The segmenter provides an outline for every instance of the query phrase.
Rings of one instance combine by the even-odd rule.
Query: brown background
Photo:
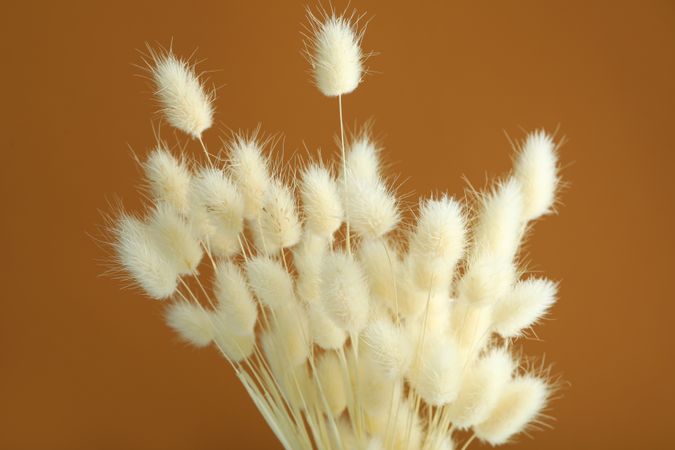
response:
[[[299,53],[304,2],[123,2],[46,2],[41,5],[4,5],[2,32],[2,164],[2,309],[0,313],[0,447],[10,449],[165,449],[276,448],[277,444],[225,363],[212,351],[195,351],[179,343],[161,322],[161,306],[132,291],[120,291],[117,281],[100,277],[102,253],[89,236],[101,221],[99,212],[116,193],[133,209],[140,204],[134,189],[139,174],[127,146],[143,156],[152,144],[153,105],[134,66],[145,41],[173,44],[180,54],[189,55],[197,46],[203,69],[221,69],[210,76],[219,86],[217,126],[205,138],[214,147],[226,127],[250,129],[261,123],[266,132],[283,133],[285,154],[307,147],[332,152],[337,123],[337,101],[322,97],[308,82],[307,65]],[[519,440],[520,448],[668,448],[673,424],[673,254],[674,248],[673,125],[675,101],[675,3],[671,1],[619,2],[474,2],[470,4],[419,2],[369,2],[353,0],[353,5],[373,16],[363,47],[380,52],[368,65],[377,72],[344,101],[348,124],[360,123],[373,116],[394,171],[409,179],[402,190],[425,194],[442,190],[462,194],[462,174],[477,186],[509,169],[510,147],[504,132],[517,139],[535,127],[558,128],[568,141],[560,153],[570,187],[564,194],[561,214],[539,223],[528,247],[532,267],[563,283],[552,320],[536,330],[542,342],[527,342],[528,352],[546,357],[570,384],[554,407],[554,430]]]

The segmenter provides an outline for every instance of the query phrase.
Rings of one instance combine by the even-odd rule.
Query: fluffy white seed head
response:
[[[248,335],[253,333],[258,314],[257,305],[252,295],[249,290],[244,277],[240,270],[234,263],[227,261],[220,261],[217,265],[215,273],[215,294],[218,301],[217,309],[224,324],[236,335]]]
[[[144,290],[146,294],[155,299],[164,299],[170,296],[175,292],[178,282],[178,273],[175,266],[166,260],[161,250],[149,232],[147,225],[137,219],[130,216],[124,215],[118,221],[114,230],[115,238],[114,247],[118,263],[129,275],[135,284]]]
[[[210,344],[215,336],[215,330],[209,312],[197,305],[185,302],[179,302],[169,305],[166,314],[166,320],[168,325],[177,332],[181,339],[197,347],[204,347]]]
[[[543,130],[539,130],[529,134],[515,161],[515,177],[519,182],[522,188],[524,205],[523,216],[526,221],[532,220],[550,212],[554,202],[558,181],[556,147],[552,137]]]
[[[229,170],[232,177],[243,197],[244,203],[244,215],[246,219],[252,220],[257,218],[262,210],[266,193],[271,183],[267,158],[263,155],[259,143],[253,138],[246,138],[242,136],[236,136],[230,144]]]
[[[474,230],[474,256],[480,254],[487,254],[513,259],[519,246],[523,227],[523,198],[519,182],[515,178],[510,178],[506,181],[501,183],[490,193],[483,198],[476,226]]]
[[[519,336],[523,330],[531,326],[544,315],[556,300],[557,288],[556,284],[549,280],[534,278],[518,282],[512,291],[494,305],[493,324],[494,330],[503,337],[510,338]]]
[[[181,214],[187,213],[188,209],[188,197],[191,174],[183,161],[176,158],[168,151],[161,147],[158,147],[150,153],[143,165],[144,170],[152,195],[157,203],[163,202],[168,204]]]
[[[244,206],[242,197],[233,183],[222,170],[211,167],[207,167],[200,170],[193,180],[190,191],[191,208],[190,213],[191,221],[214,253],[227,257],[240,250],[238,236],[243,230],[243,212]]]
[[[375,303],[388,308],[392,311],[396,311],[397,294],[398,274],[400,270],[400,259],[396,251],[388,245],[386,241],[381,239],[364,241],[359,249],[358,257],[367,279],[370,289],[371,297]]]
[[[352,179],[356,179],[362,181],[370,181],[374,183],[380,178],[380,165],[379,150],[367,132],[363,132],[352,140],[347,153],[345,163],[348,181]]]
[[[308,12],[310,33],[309,40],[306,44],[308,57],[314,73],[314,80],[321,93],[327,96],[336,96],[350,93],[357,87],[361,80],[363,69],[363,57],[360,47],[362,36],[355,30],[355,26],[348,18],[332,15],[319,18]]]
[[[346,209],[346,214],[352,228],[355,233],[367,239],[373,239],[378,238],[393,230],[400,220],[400,215],[396,198],[382,181],[361,180],[351,176],[343,190]]]
[[[337,325],[348,332],[357,333],[365,327],[369,312],[369,293],[362,269],[353,257],[344,253],[331,253],[326,255],[322,270],[322,298],[326,312]]]
[[[489,443],[494,446],[508,442],[510,438],[524,430],[528,424],[538,416],[547,403],[549,393],[549,389],[545,381],[530,375],[526,375],[514,379],[506,385],[495,408],[487,419],[478,425],[474,426],[474,431],[478,438]]]
[[[401,399],[403,391],[403,380],[400,378],[393,378],[384,373],[381,367],[374,357],[372,352],[366,347],[363,351],[359,348],[358,365],[359,371],[357,389],[357,394],[361,403],[368,414],[373,415],[378,414],[388,418],[390,408],[395,408],[395,406]],[[377,434],[381,434],[386,430],[378,430]]]
[[[277,309],[273,312],[272,327],[270,331],[276,344],[276,350],[282,353],[282,357],[285,364],[289,364],[294,367],[305,362],[309,354],[311,340],[306,312],[302,306],[294,301],[281,308]]]
[[[324,310],[324,306],[322,302],[313,302],[308,305],[308,317],[310,334],[314,343],[325,350],[335,350],[341,348],[344,344],[347,338],[347,334],[344,329],[338,326],[328,315]]]
[[[172,264],[180,275],[196,274],[198,266],[203,256],[203,250],[191,227],[172,207],[165,203],[160,203],[154,208],[148,224],[149,232],[168,263]]]
[[[420,209],[420,216],[415,229],[410,238],[409,255],[412,273],[415,281],[419,287],[432,291],[447,291],[456,265],[462,256],[464,251],[466,235],[465,221],[462,208],[458,202],[451,198],[444,196],[439,199],[425,200]]]
[[[460,389],[457,399],[452,403],[448,407],[452,423],[460,429],[468,428],[486,420],[495,407],[505,387],[510,380],[515,367],[513,359],[506,348],[494,348],[481,358],[473,365],[465,370]]]
[[[413,358],[413,348],[407,336],[400,327],[396,326],[392,321],[385,318],[380,318],[370,323],[363,331],[362,337],[377,368],[379,370],[389,378],[397,378],[403,376],[407,370]]]
[[[334,417],[338,417],[345,409],[347,404],[347,397],[344,380],[344,370],[338,356],[333,352],[325,352],[319,359],[317,365],[317,378],[320,385],[320,391],[324,394],[329,411]]]
[[[303,303],[308,304],[317,303],[321,294],[320,292],[321,282],[321,270],[323,258],[327,251],[329,240],[309,232],[304,232],[301,241],[293,250],[293,261],[298,276],[296,283],[296,292],[299,298]]]
[[[516,267],[510,258],[483,254],[469,261],[467,270],[458,283],[457,287],[458,297],[472,302],[476,304],[494,304],[499,301],[510,292],[517,277]]]
[[[291,247],[299,242],[302,232],[301,225],[297,213],[295,201],[293,194],[288,187],[278,181],[274,181],[265,194],[262,212],[257,221],[253,223],[254,237],[257,248],[267,254],[274,254],[284,248]]]
[[[151,70],[155,86],[155,94],[161,105],[161,110],[170,125],[198,139],[201,138],[202,133],[212,125],[213,108],[212,103],[214,96],[213,92],[207,93],[193,68],[185,61],[180,59],[171,52],[160,54],[153,54],[153,63]]]
[[[457,299],[453,304],[451,317],[452,321],[452,331],[457,340],[458,345],[464,354],[464,359],[470,360],[480,353],[490,336],[492,321],[492,314],[493,310],[491,305],[486,305],[473,303],[464,299]]]
[[[311,232],[325,238],[332,238],[333,233],[340,227],[343,219],[343,210],[338,188],[327,169],[323,167],[314,165],[303,172],[300,193],[301,193],[306,229]]]
[[[252,333],[243,335],[239,335],[232,332],[222,320],[219,313],[212,314],[212,321],[215,326],[215,334],[214,341],[222,353],[232,362],[237,363],[247,358],[253,353],[256,343],[255,334]]]
[[[413,343],[419,350],[407,375],[410,384],[427,404],[434,406],[441,406],[453,401],[457,397],[461,379],[461,367],[458,348],[453,338],[443,336],[425,335],[421,346]]]
[[[246,272],[248,277],[249,283],[258,299],[264,304],[274,309],[280,309],[295,302],[293,286],[293,282],[289,274],[278,261],[266,256],[258,256],[248,260],[246,264]]]

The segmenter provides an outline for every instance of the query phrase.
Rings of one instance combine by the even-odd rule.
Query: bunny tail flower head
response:
[[[207,92],[193,66],[169,51],[150,52],[149,65],[164,120],[193,139],[174,132],[179,142],[157,142],[143,159],[142,212],[122,212],[107,220],[114,267],[110,270],[158,302],[167,324],[185,344],[213,349],[227,361],[283,448],[309,450],[466,450],[473,440],[498,446],[543,423],[543,411],[556,387],[547,369],[518,356],[517,343],[554,310],[558,295],[558,282],[526,273],[521,246],[537,218],[553,212],[559,182],[557,145],[544,130],[529,134],[515,152],[512,171],[478,192],[469,186],[464,194],[439,192],[408,203],[396,191],[379,142],[374,141],[368,125],[345,134],[342,96],[355,90],[364,74],[361,16],[336,14],[331,10],[315,16],[309,12],[307,53],[319,91],[336,100],[339,119],[339,153],[331,162],[315,156],[297,166],[273,156],[274,139],[261,137],[258,130],[229,132],[217,153],[210,154],[201,136],[213,123],[213,94]]]
[[[359,18],[341,16],[323,11],[318,18],[308,8],[307,15],[308,21],[305,48],[306,55],[312,67],[315,84],[322,94],[331,97],[347,94],[355,90],[361,81],[364,70],[363,63],[365,58],[360,47],[364,32],[357,30]]]
[[[215,95],[214,91],[207,92],[204,87],[202,81],[188,62],[177,57],[170,50],[165,52],[150,50],[150,60],[148,64],[154,83],[154,94],[161,106],[161,111],[170,125],[182,131],[196,139],[200,139],[203,132],[212,126],[213,118],[213,102]]]

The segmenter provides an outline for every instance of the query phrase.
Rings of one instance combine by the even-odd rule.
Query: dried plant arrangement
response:
[[[197,150],[185,148],[177,154],[161,143],[142,162],[150,205],[141,217],[121,212],[110,220],[116,269],[148,296],[166,302],[166,321],[182,339],[198,347],[215,346],[232,368],[275,435],[285,449],[465,449],[476,439],[495,446],[507,443],[520,433],[546,424],[544,410],[555,388],[548,371],[528,362],[514,348],[514,342],[545,315],[556,299],[557,283],[525,274],[519,260],[519,247],[532,221],[553,211],[559,181],[556,144],[548,133],[536,130],[517,146],[513,171],[481,194],[471,191],[466,202],[444,195],[420,199],[412,223],[404,223],[401,202],[381,170],[380,151],[366,130],[346,137],[343,121],[343,96],[354,91],[362,80],[367,56],[361,49],[363,17],[330,12],[308,13],[305,49],[318,91],[335,99],[339,121],[339,157],[334,166],[312,161],[285,173],[270,159],[258,134],[233,134],[223,149],[212,154],[201,138],[213,123],[214,97],[192,65],[169,50],[151,51],[147,63],[165,122],[191,137]]]

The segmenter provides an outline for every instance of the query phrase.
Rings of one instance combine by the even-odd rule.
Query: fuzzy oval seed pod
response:
[[[217,310],[220,314],[223,321],[234,334],[239,335],[245,335],[252,334],[256,323],[258,314],[257,305],[252,295],[249,290],[244,277],[239,268],[233,263],[229,261],[220,261],[217,265],[215,273],[215,294],[218,301]]]
[[[276,347],[277,351],[282,352],[285,365],[297,366],[305,362],[309,354],[311,342],[308,323],[306,312],[302,306],[293,301],[293,302],[273,311],[272,325],[271,332],[276,342]]]
[[[175,158],[171,153],[163,148],[158,147],[149,154],[143,165],[144,170],[152,195],[157,203],[167,203],[179,213],[184,214],[188,213],[188,197],[191,175],[183,160]]]
[[[116,224],[114,229],[115,239],[114,246],[117,262],[130,276],[134,283],[144,290],[146,294],[155,299],[165,299],[174,293],[178,284],[178,273],[175,266],[168,262],[149,233],[147,225],[137,219],[127,215],[123,215]]]
[[[306,169],[302,176],[300,191],[302,199],[306,230],[325,238],[332,238],[333,234],[340,226],[343,220],[343,210],[338,188],[327,169],[314,165]]]
[[[357,87],[361,80],[363,69],[363,56],[361,52],[360,45],[362,34],[356,32],[354,25],[348,18],[333,15],[324,17],[321,20],[308,12],[308,19],[311,36],[306,44],[308,58],[314,73],[314,80],[321,93],[327,96],[336,96],[350,93]]]
[[[298,275],[296,283],[296,292],[300,300],[306,304],[317,303],[320,296],[321,276],[321,269],[323,258],[328,248],[329,242],[326,238],[316,235],[310,232],[304,232],[301,241],[293,250],[293,260],[296,271]]]
[[[434,406],[441,406],[451,402],[457,397],[461,379],[461,367],[458,348],[454,340],[446,336],[436,336],[428,334],[424,336],[424,340],[420,346],[413,342],[414,347],[419,349],[419,353],[415,355],[414,360],[407,374],[407,378],[414,389],[427,404]]]
[[[400,220],[400,215],[396,198],[383,182],[379,181],[374,182],[356,179],[348,175],[347,184],[343,188],[347,219],[355,233],[367,239],[376,239],[393,230]]]
[[[522,188],[524,201],[523,216],[526,221],[533,220],[550,212],[554,202],[558,183],[556,147],[551,136],[542,130],[529,133],[524,144],[516,158],[514,169],[515,177],[519,182]]]
[[[262,153],[260,146],[255,139],[236,136],[230,144],[230,153],[228,169],[232,178],[236,184],[243,197],[244,203],[244,215],[246,219],[252,220],[257,218],[262,210],[265,195],[271,183],[267,159]]]
[[[327,352],[319,358],[317,365],[317,377],[320,384],[320,391],[324,394],[326,402],[330,411],[327,411],[335,417],[338,417],[345,410],[347,403],[347,399],[343,374],[343,368],[337,356],[334,352]]]
[[[495,304],[493,316],[493,329],[502,336],[508,338],[518,337],[523,330],[531,326],[544,315],[556,301],[557,287],[555,283],[549,280],[535,278],[518,282],[511,293]]]
[[[414,319],[420,317],[424,311],[430,299],[430,294],[435,295],[420,288],[415,284],[409,272],[408,267],[403,266],[399,272],[399,277],[397,281],[397,292],[393,312],[407,319]]]
[[[355,179],[365,181],[370,181],[374,183],[380,178],[380,163],[379,150],[367,133],[363,133],[351,142],[346,157],[345,163],[348,179]],[[343,178],[345,173],[342,173]]]
[[[385,375],[390,378],[397,378],[403,375],[407,371],[412,359],[412,346],[405,333],[390,320],[386,319],[376,319],[367,326],[363,331],[361,335],[377,368]]]
[[[473,365],[465,371],[457,399],[447,407],[453,425],[460,429],[465,429],[482,422],[486,420],[495,407],[505,387],[510,380],[515,367],[513,359],[506,348],[494,348],[481,358]]]
[[[248,358],[253,353],[256,343],[255,334],[238,335],[231,332],[216,314],[211,317],[216,327],[214,340],[219,349],[228,359],[234,363],[238,363]]]
[[[299,242],[302,232],[301,225],[297,213],[295,200],[291,191],[279,181],[275,181],[270,186],[265,195],[262,213],[257,221],[253,222],[254,238],[257,248],[267,254],[274,254],[284,248],[291,247]]]
[[[308,317],[310,334],[314,343],[325,350],[335,350],[341,348],[345,343],[347,336],[345,330],[340,327],[327,315],[321,302],[313,302],[308,305]]]
[[[246,264],[246,271],[250,285],[256,295],[261,302],[273,309],[280,309],[295,302],[295,298],[293,288],[293,282],[287,271],[283,268],[279,262],[266,256],[258,256],[248,260]]]
[[[197,269],[203,255],[203,251],[199,242],[194,236],[194,232],[186,221],[171,207],[166,202],[157,205],[153,211],[148,224],[149,233],[154,240],[168,262],[174,266],[179,275],[197,274]]]
[[[240,250],[238,236],[243,230],[243,199],[235,186],[221,169],[208,167],[200,170],[193,180],[190,191],[191,208],[190,213],[191,221],[199,233],[204,237],[212,251],[221,256],[228,257]]]
[[[369,293],[362,269],[356,261],[351,256],[344,253],[330,253],[326,255],[322,269],[322,297],[324,308],[331,319],[341,328],[351,333],[357,333],[365,327],[369,312]]]
[[[457,263],[464,253],[466,234],[464,213],[459,203],[446,195],[438,199],[425,200],[420,209],[420,216],[415,229],[410,238],[409,253],[411,268],[415,281],[420,288],[433,291],[446,291]]]
[[[359,376],[357,386],[357,393],[360,401],[363,407],[370,415],[381,414],[385,416],[385,421],[391,408],[398,404],[403,394],[403,381],[401,377],[395,378],[388,375],[383,369],[371,350],[367,347],[362,350],[360,347],[358,360]]]
[[[512,177],[504,182],[500,183],[493,191],[482,198],[477,224],[474,229],[474,247],[473,252],[474,256],[485,254],[494,255],[500,258],[514,258],[520,243],[523,226],[523,198],[520,186],[517,180]]]
[[[398,275],[400,268],[400,259],[396,251],[389,246],[386,241],[379,239],[377,240],[370,240],[363,242],[359,250],[358,257],[367,279],[372,297],[374,302],[386,307],[392,311],[396,311]]]
[[[492,321],[493,308],[489,305],[476,304],[462,299],[457,299],[453,304],[451,316],[452,326],[452,332],[455,337],[460,348],[466,353],[465,357],[471,359],[481,351],[490,336]]]
[[[510,292],[517,277],[515,265],[510,258],[483,255],[469,261],[467,270],[457,284],[457,292],[459,298],[467,300],[476,304],[489,305],[497,303]]]
[[[209,312],[197,305],[185,302],[178,302],[172,304],[167,308],[166,317],[167,324],[178,333],[181,339],[197,347],[204,347],[210,344],[215,336],[214,325],[211,319]]]
[[[513,436],[523,431],[527,425],[537,417],[545,406],[549,395],[549,389],[546,382],[529,374],[514,379],[506,385],[495,408],[491,413],[488,419],[478,425],[474,426],[474,431],[478,438],[489,443],[494,446],[504,444]]]
[[[190,135],[194,138],[200,139],[203,132],[212,125],[213,108],[212,103],[215,96],[214,92],[207,93],[192,66],[168,52],[161,54],[153,54],[153,63],[151,70],[155,85],[155,94],[161,105],[161,110],[170,125]]]

